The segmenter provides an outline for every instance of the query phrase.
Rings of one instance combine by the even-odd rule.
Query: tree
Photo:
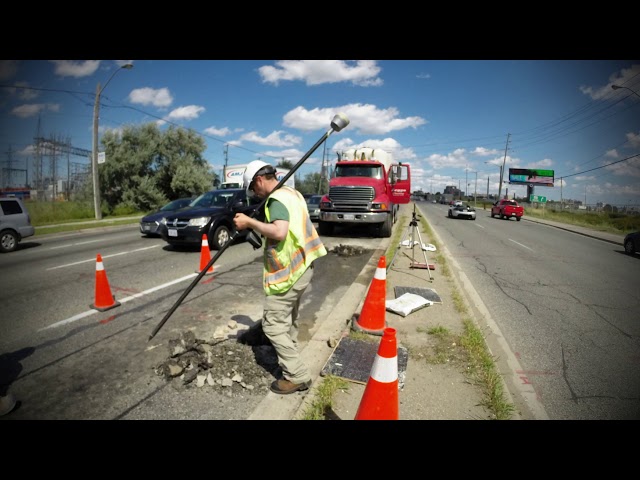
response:
[[[296,179],[296,188],[300,193],[305,194],[323,194],[328,192],[328,184],[326,179],[321,179],[320,173],[315,172],[313,173],[306,174],[302,181],[299,176]]]
[[[192,130],[171,126],[163,132],[154,122],[138,126],[126,126],[121,132],[110,130],[105,133],[102,139],[108,161],[99,167],[99,176],[102,199],[109,211],[119,206],[128,206],[140,211],[147,211],[159,208],[168,201],[181,197],[200,194],[212,188],[216,175],[211,171],[208,163],[203,157],[203,153],[206,148],[203,137]]]

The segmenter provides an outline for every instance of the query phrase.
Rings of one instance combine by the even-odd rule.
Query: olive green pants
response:
[[[297,346],[298,328],[298,316],[301,296],[309,285],[313,276],[313,269],[309,267],[299,280],[286,293],[266,296],[262,324],[263,331],[274,347],[285,379],[297,384],[310,381],[311,377],[308,370],[300,359]]]

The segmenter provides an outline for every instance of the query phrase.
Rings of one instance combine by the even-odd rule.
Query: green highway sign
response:
[[[530,202],[533,203],[545,203],[547,202],[547,198],[544,196],[530,194]]]

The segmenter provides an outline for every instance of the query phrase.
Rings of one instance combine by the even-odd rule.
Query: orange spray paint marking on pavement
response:
[[[107,324],[114,320],[116,317],[116,315],[112,315],[108,317],[108,318],[100,320],[99,323],[105,325],[103,324]]]

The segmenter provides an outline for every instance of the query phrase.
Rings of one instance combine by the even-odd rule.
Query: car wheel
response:
[[[632,255],[635,253],[635,246],[633,242],[634,241],[630,239],[625,242],[624,247],[625,253]]]
[[[494,218],[494,214],[492,210],[491,214],[491,218]]]
[[[451,218],[453,217],[451,210],[449,210],[448,213],[448,217]]]
[[[521,220],[521,217],[516,217],[516,220],[519,221]]]
[[[229,242],[230,238],[230,232],[228,228],[223,225],[219,225],[216,229],[212,238],[212,245],[215,249],[220,250]]]
[[[18,243],[18,239],[17,234],[11,231],[7,230],[0,233],[0,251],[7,253],[16,250]]]

